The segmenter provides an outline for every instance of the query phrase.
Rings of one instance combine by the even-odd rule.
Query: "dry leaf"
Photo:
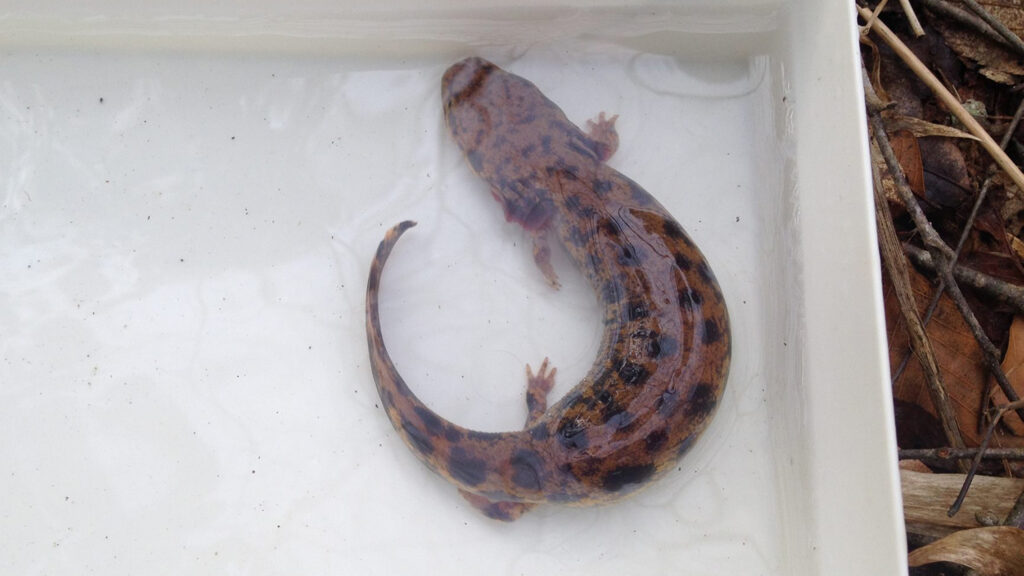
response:
[[[974,140],[978,141],[978,138],[968,133],[953,127],[934,123],[918,118],[902,115],[896,115],[884,119],[888,133],[904,130],[918,137],[938,137],[961,138]]]
[[[994,81],[1010,85],[1016,84],[1024,73],[1024,63],[1008,48],[959,25],[954,24],[944,18],[933,18],[931,22],[938,30],[948,46],[964,59],[977,64],[980,73]],[[998,18],[1002,18],[991,3],[981,2]],[[1011,8],[1012,12],[1020,10],[1019,2],[1015,1],[1018,6]],[[1019,21],[1019,14],[1015,19]]]
[[[1018,259],[1024,260],[1024,243],[1017,237],[1007,233],[1007,239],[1012,250]]]
[[[1015,316],[1009,332],[1007,347],[1002,364],[1003,370],[1018,396],[1024,397],[1024,316]],[[1015,412],[1008,412],[1003,416],[1002,423],[1010,428],[1015,435],[1024,436],[1024,423]],[[992,401],[995,405],[1007,403],[1008,399],[999,387],[993,386]]]
[[[950,562],[974,569],[983,576],[1024,576],[1024,530],[1009,526],[995,526],[959,531],[910,553],[908,559],[910,566],[918,566],[935,562]]]
[[[917,138],[907,131],[902,131],[889,134],[891,147],[906,177],[908,184],[915,195],[924,198],[925,191],[924,169],[920,149]]]
[[[989,377],[980,348],[955,305],[945,294],[940,300],[926,331],[932,342],[941,377],[965,442],[969,446],[978,446],[986,422],[979,423],[979,409],[982,405],[985,383]],[[895,295],[887,276],[883,277],[884,299],[891,368],[895,370],[909,349],[909,341]],[[893,384],[893,395],[895,399],[918,405],[932,415],[936,413],[931,401],[920,364],[912,354],[903,373]],[[911,266],[909,270],[912,288],[920,315],[924,313],[934,288],[931,282]],[[992,447],[1024,447],[1024,438],[1010,435],[998,429],[992,440]]]
[[[977,416],[987,375],[981,350],[953,302],[944,294],[926,330],[931,340],[944,385],[966,443],[975,446],[980,442]],[[912,355],[903,373],[893,386],[894,398],[918,405],[934,415],[935,411],[930,399],[920,364],[917,359]],[[909,348],[908,338],[893,290],[886,277],[885,292],[885,306],[891,367],[895,370]],[[912,267],[909,271],[913,293],[920,313],[924,313],[934,288],[929,280]]]

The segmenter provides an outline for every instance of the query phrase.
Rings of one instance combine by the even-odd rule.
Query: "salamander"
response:
[[[522,430],[497,433],[471,430],[443,418],[419,400],[396,369],[384,345],[378,313],[381,274],[399,237],[416,223],[405,220],[387,231],[371,263],[366,296],[367,337],[372,371],[384,410],[397,433],[425,465],[454,485],[471,504],[493,519],[512,521],[538,503],[589,505],[615,501],[666,472],[686,453],[710,421],[724,392],[731,356],[730,325],[724,297],[709,264],[679,223],[643,188],[605,163],[617,148],[616,117],[606,118],[603,113],[581,130],[531,82],[476,56],[455,63],[444,73],[441,85],[445,124],[474,172],[488,183],[507,220],[521,226],[532,239],[534,262],[555,288],[559,282],[550,260],[552,246],[561,245],[592,287],[603,310],[603,333],[596,361],[578,384],[550,407],[546,402],[556,371],[545,358],[536,372],[526,365],[526,423]]]

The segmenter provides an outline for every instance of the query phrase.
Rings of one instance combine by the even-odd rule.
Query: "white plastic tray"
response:
[[[0,464],[0,555],[8,573],[26,574],[598,574],[895,575],[906,571],[892,428],[852,7],[848,2],[723,2],[625,5],[599,10],[535,2],[526,7],[375,5],[373,9],[316,0],[287,8],[270,3],[155,2],[143,7],[111,0],[79,3],[34,2],[0,8]],[[487,430],[515,429],[523,421],[523,366],[549,356],[559,369],[559,395],[587,370],[597,349],[598,315],[588,287],[559,260],[564,289],[553,293],[533,266],[528,246],[466,166],[442,127],[438,79],[448,63],[470,54],[482,55],[535,82],[579,124],[602,111],[619,114],[621,145],[611,164],[653,193],[676,215],[709,257],[729,303],[734,331],[733,374],[716,420],[676,472],[625,503],[590,509],[541,507],[511,525],[484,519],[414,459],[379,410],[365,350],[363,302],[368,263],[385,228],[404,218],[421,222],[398,246],[385,276],[382,300],[385,337],[405,378],[428,404],[460,424]]]

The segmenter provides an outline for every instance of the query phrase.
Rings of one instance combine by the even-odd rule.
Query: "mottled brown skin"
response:
[[[466,498],[490,517],[511,521],[538,502],[590,505],[618,499],[672,467],[708,424],[720,400],[727,377],[731,351],[729,322],[723,295],[703,255],[670,214],[642,188],[604,163],[618,145],[613,122],[601,116],[585,134],[530,82],[477,57],[454,64],[443,76],[442,94],[447,125],[475,172],[489,183],[508,220],[521,224],[534,237],[534,254],[541,271],[557,287],[557,279],[550,264],[548,242],[557,239],[589,281],[604,309],[604,333],[597,360],[585,377],[566,396],[548,408],[545,401],[555,377],[546,360],[536,375],[527,366],[527,425],[522,431],[491,433],[465,429],[435,414],[416,397],[396,370],[383,344],[378,314],[378,290],[383,266],[400,235],[415,223],[403,221],[388,232],[372,262],[367,291],[367,336],[373,373],[383,405],[396,430],[425,464],[458,487]]]

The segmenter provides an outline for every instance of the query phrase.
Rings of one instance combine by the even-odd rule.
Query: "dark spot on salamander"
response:
[[[598,225],[599,231],[610,238],[618,238],[622,233],[621,225],[617,220],[608,218],[610,219],[603,219]]]
[[[676,450],[677,457],[681,458],[681,457],[687,453],[692,446],[694,441],[698,435],[696,434],[691,434],[680,443]]]
[[[640,265],[641,261],[639,254],[631,243],[623,243],[621,246],[618,262],[620,266],[628,267]]]
[[[564,203],[567,209],[574,214],[579,212],[582,207],[582,201],[579,195],[571,194],[563,198]]]
[[[649,317],[649,310],[646,301],[638,299],[629,301],[626,308],[627,316],[628,321],[636,321]]]
[[[653,475],[655,468],[653,464],[642,464],[640,465],[625,465],[610,471],[602,478],[602,488],[609,492],[616,492],[628,485],[642,483],[648,479]]]
[[[679,224],[673,220],[668,219],[663,222],[663,231],[665,236],[669,238],[678,240],[686,237],[685,232]]]
[[[669,358],[675,356],[679,351],[679,343],[675,338],[665,335],[661,335],[658,340],[659,352],[659,357],[664,357]]]
[[[477,150],[471,150],[466,152],[466,157],[471,166],[475,172],[480,173],[482,169],[483,165],[483,155]]]
[[[546,425],[542,424],[539,424],[530,429],[530,435],[534,440],[541,441],[545,440],[551,435]]]
[[[585,247],[589,240],[584,229],[576,225],[571,225],[569,229],[569,235],[570,241],[574,246]]]
[[[662,352],[660,340],[655,333],[654,335],[648,339],[646,349],[647,356],[652,359],[656,359],[660,357]]]
[[[427,433],[434,436],[441,436],[444,432],[444,426],[442,420],[435,414],[428,409],[419,405],[413,407],[414,411],[421,420]]]
[[[697,272],[704,281],[710,284],[714,284],[715,282],[714,276],[709,267],[706,261],[701,261],[697,268]]]
[[[597,160],[598,156],[592,148],[575,138],[571,138],[568,142],[568,147],[580,155],[590,159]]]
[[[519,450],[511,459],[509,463],[511,471],[511,480],[515,485],[527,490],[538,491],[541,487],[540,475],[545,466],[542,458],[535,452],[531,450]]]
[[[689,271],[692,267],[692,261],[687,258],[685,254],[681,253],[676,253],[674,259],[677,267],[684,271]]]
[[[435,448],[432,442],[431,437],[421,430],[408,422],[402,422],[402,428],[410,442],[422,454],[428,456],[432,454]]]
[[[581,219],[588,222],[587,226],[587,230],[591,230],[589,222],[596,217],[597,213],[596,209],[589,204],[584,202],[580,195],[572,194],[564,198],[564,203],[567,210]],[[544,192],[546,195],[551,193]]]
[[[583,423],[571,417],[562,420],[557,429],[557,437],[561,445],[567,449],[585,449],[588,445],[588,441],[586,429]]]
[[[648,370],[642,365],[625,359],[621,359],[613,366],[621,381],[626,384],[632,386],[643,384],[649,376]]]
[[[619,430],[626,428],[632,424],[636,420],[636,415],[627,410],[622,409],[612,414],[603,422],[612,429]]]
[[[381,392],[382,401],[385,407],[390,406],[394,406],[394,398],[393,394],[390,389],[383,388],[379,391]]]
[[[715,387],[708,383],[701,382],[695,385],[686,401],[685,415],[688,419],[699,420],[709,416],[715,409],[717,402],[717,397]]]
[[[685,287],[679,290],[679,305],[686,309],[691,309],[700,306],[703,302],[703,298],[700,293],[687,287]]]
[[[646,205],[650,203],[651,197],[644,189],[634,182],[628,181],[632,199],[640,205]]]
[[[603,195],[608,193],[613,189],[614,185],[611,181],[602,179],[595,179],[592,184],[592,188],[595,193],[599,195]]]
[[[606,389],[602,389],[597,393],[595,395],[595,400],[603,406],[607,406],[614,401],[614,396],[611,392]]]
[[[703,342],[706,344],[714,344],[721,340],[722,336],[722,333],[718,325],[714,320],[709,318],[704,321]]]
[[[552,137],[550,134],[546,134],[541,137],[541,146],[542,150],[545,155],[551,154],[552,150]]]
[[[537,147],[534,143],[530,143],[522,148],[520,151],[521,157],[524,159],[529,159]]]
[[[604,304],[614,304],[618,303],[624,291],[623,287],[614,277],[604,282],[601,289],[601,299]]]
[[[678,391],[670,389],[665,391],[655,402],[655,408],[661,417],[667,418],[674,410],[678,402]]]
[[[449,458],[449,471],[454,479],[468,486],[476,486],[483,482],[486,477],[486,462],[481,459],[473,457],[462,448],[458,446],[453,446]]]
[[[668,440],[667,433],[663,430],[654,430],[645,437],[645,449],[650,454],[658,453],[664,446]]]
[[[452,443],[455,443],[460,441],[464,438],[464,434],[458,429],[454,427],[450,426],[445,427],[444,435],[447,440]]]
[[[579,181],[579,166],[559,160],[555,162],[554,173],[557,173],[561,177],[568,181]],[[552,169],[548,169],[550,175],[552,173]]]

